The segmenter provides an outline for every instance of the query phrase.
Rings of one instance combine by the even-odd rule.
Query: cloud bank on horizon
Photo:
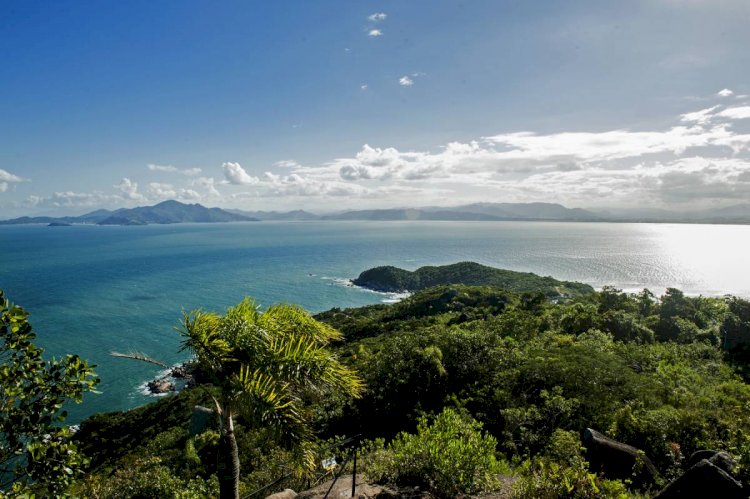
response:
[[[643,207],[688,210],[745,203],[750,194],[750,33],[746,28],[750,5],[746,0],[636,0],[621,3],[590,0],[523,2],[484,0],[453,2],[342,3],[331,0],[302,3],[293,10],[277,3],[238,3],[217,10],[189,0],[169,7],[145,1],[128,10],[86,3],[38,8],[19,4],[8,16],[0,42],[18,49],[0,54],[0,67],[7,68],[0,124],[0,219],[29,214],[61,214],[148,204],[170,199],[229,208],[326,211],[489,202],[557,202],[570,207],[597,208]]]
[[[85,193],[68,191],[46,196],[31,196],[23,202],[24,206],[65,208],[130,205],[157,202],[168,199],[236,207],[257,206],[344,208],[410,206],[434,204],[446,205],[484,201],[525,202],[540,201],[557,202],[570,206],[598,207],[637,206],[688,208],[736,204],[750,199],[750,111],[749,99],[724,88],[713,97],[716,104],[675,117],[674,123],[661,130],[636,131],[625,128],[600,132],[562,132],[544,134],[526,131],[489,135],[466,142],[450,142],[433,151],[406,151],[387,146],[374,147],[367,144],[348,157],[335,158],[318,165],[305,165],[293,160],[280,160],[259,174],[252,174],[237,161],[225,161],[221,166],[194,168],[148,164],[146,170],[175,177],[170,181],[148,182],[142,189],[137,181],[124,176],[112,189]],[[0,191],[26,180],[5,170],[0,170]]]

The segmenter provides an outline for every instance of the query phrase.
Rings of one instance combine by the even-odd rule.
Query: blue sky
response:
[[[750,195],[750,3],[745,0],[493,1],[299,1],[263,2],[13,2],[0,2],[0,217],[39,213],[78,213],[97,208],[148,204],[171,198],[217,206],[256,209],[305,208],[320,211],[357,207],[413,206],[481,201],[548,201],[583,207],[639,205],[680,209],[743,203]]]

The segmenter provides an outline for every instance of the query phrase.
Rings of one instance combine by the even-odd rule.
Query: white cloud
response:
[[[0,192],[6,192],[11,184],[21,183],[27,180],[23,178],[9,172],[3,169],[0,169]]]
[[[116,200],[123,200],[120,196],[107,195],[101,192],[83,193],[71,191],[56,192],[50,196],[41,196],[33,195],[28,197],[23,204],[28,207],[51,208],[70,208],[85,207],[92,208],[110,204]]]
[[[704,124],[711,120],[714,115],[714,111],[721,106],[715,106],[697,111],[686,113],[681,115],[681,121],[684,122],[691,123]]]
[[[383,32],[379,29],[371,29],[370,31],[369,29],[368,36],[371,37],[379,37],[383,35]]]
[[[224,174],[227,181],[232,184],[239,185],[253,185],[258,183],[259,181],[258,177],[250,176],[239,163],[233,162],[225,162],[223,165]]]
[[[405,75],[406,76],[402,76],[399,80],[399,85],[404,86],[411,86],[415,83],[414,82],[410,77]]]
[[[726,125],[717,125],[710,128],[677,126],[661,132],[633,132],[626,130],[618,130],[603,132],[567,132],[545,135],[538,135],[528,132],[523,132],[498,135],[486,138],[493,143],[511,148],[502,154],[508,158],[527,159],[577,158],[588,161],[607,161],[650,154],[665,153],[681,154],[691,147],[705,147],[732,136]]]
[[[180,169],[172,165],[168,165],[148,164],[147,167],[150,171],[154,171],[170,173],[179,173],[188,176],[195,176],[201,173],[202,169],[198,168],[194,168]]]
[[[277,168],[297,168],[301,167],[301,166],[297,161],[293,160],[282,160],[274,163],[273,166]]]
[[[376,12],[378,13],[374,13],[369,16],[368,15],[368,20],[372,22],[378,22],[383,21],[387,18],[387,14],[386,14],[382,12]]]
[[[163,199],[172,199],[177,197],[177,191],[175,190],[173,185],[166,183],[151,182],[148,186],[148,194],[149,198],[154,199],[162,200]]]
[[[114,186],[121,192],[125,199],[132,200],[141,200],[145,197],[138,192],[138,184],[126,177],[123,177],[119,184]]]
[[[156,171],[173,173],[178,171],[177,167],[170,165],[169,165],[148,164],[147,167],[150,171]]]
[[[733,91],[727,88],[725,88],[723,89],[717,93],[717,96],[722,97],[729,97],[733,95],[734,93]]]
[[[545,201],[585,207],[633,205],[676,208],[727,204],[750,198],[750,134],[736,122],[750,110],[750,106],[728,107],[718,106],[677,115],[672,125],[657,129],[588,131],[543,133],[528,132],[507,132],[467,141],[451,142],[432,150],[412,150],[366,144],[349,154],[315,165],[302,165],[292,159],[273,163],[273,170],[258,176],[250,175],[239,163],[227,162],[222,165],[224,179],[200,176],[173,183],[151,182],[142,195],[135,181],[125,178],[117,185],[115,194],[63,192],[37,201],[52,206],[91,206],[97,203],[117,206],[169,198],[188,200],[210,200],[247,207],[252,201],[277,208],[307,207],[311,209],[388,207],[487,201]]]
[[[718,116],[734,120],[745,119],[750,119],[750,106],[740,106],[738,107],[731,107],[724,110],[719,113],[718,112]]]
[[[191,186],[198,186],[204,188],[209,196],[219,197],[221,194],[216,187],[217,183],[214,178],[210,177],[199,177],[191,181]]]

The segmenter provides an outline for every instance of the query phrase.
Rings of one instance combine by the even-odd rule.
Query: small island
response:
[[[380,266],[362,272],[352,283],[361,287],[380,292],[412,292],[440,285],[453,285],[488,286],[506,289],[518,293],[542,293],[549,297],[579,296],[595,291],[590,285],[577,282],[561,281],[548,276],[544,277],[532,273],[511,271],[487,266],[474,262],[460,262],[454,264],[439,266],[427,266],[411,271],[392,266]]]

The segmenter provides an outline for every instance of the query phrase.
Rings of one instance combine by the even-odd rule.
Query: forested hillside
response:
[[[517,294],[489,287],[443,286],[424,290],[397,304],[328,311],[315,317],[344,332],[336,347],[341,358],[361,375],[367,387],[362,398],[355,400],[334,396],[305,396],[320,438],[360,434],[370,442],[360,453],[360,465],[371,480],[399,486],[419,485],[441,496],[496,490],[518,497],[614,497],[637,494],[652,495],[686,470],[689,456],[699,449],[723,449],[736,461],[732,475],[746,484],[750,473],[750,388],[742,378],[747,372],[746,344],[750,341],[750,303],[737,298],[689,297],[672,288],[660,299],[647,291],[631,296],[610,288],[563,303],[551,303],[543,294]],[[122,490],[165,490],[176,487],[200,495],[216,489],[217,427],[190,436],[188,429],[189,409],[198,402],[210,407],[210,388],[201,386],[126,414],[100,414],[85,422],[76,437],[94,465],[78,492],[103,497],[123,497]],[[250,491],[285,475],[295,461],[294,454],[272,431],[254,430],[240,419],[236,429],[240,453],[247,464],[242,473],[242,490]],[[657,470],[650,482],[631,476],[609,481],[601,469],[589,469],[579,436],[587,427],[639,449]],[[427,446],[448,447],[461,434],[474,443],[427,467],[412,466]],[[449,491],[445,466],[470,466],[471,480],[457,481],[459,489]],[[306,479],[290,477],[276,486],[306,487]]]

